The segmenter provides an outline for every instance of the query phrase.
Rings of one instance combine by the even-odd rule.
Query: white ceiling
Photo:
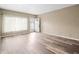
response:
[[[6,9],[9,10],[22,12],[27,13],[38,15],[41,14],[52,11],[66,7],[72,6],[72,4],[0,4],[0,8]]]

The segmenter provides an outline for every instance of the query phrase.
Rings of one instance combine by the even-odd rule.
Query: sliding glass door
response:
[[[40,32],[40,19],[39,18],[35,18],[35,24],[34,22],[35,28],[35,32]]]
[[[40,20],[37,16],[36,18],[34,17],[30,19],[30,32],[40,32],[41,30],[40,31],[41,26],[40,28],[41,23],[40,25]]]

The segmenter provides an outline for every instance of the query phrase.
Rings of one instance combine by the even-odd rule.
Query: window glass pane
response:
[[[34,18],[34,17],[30,19],[30,31],[33,32],[40,32],[40,26],[39,28],[40,24],[40,19],[38,18]]]
[[[27,18],[14,16],[7,15],[9,16],[5,15],[3,18],[3,30],[4,34],[6,32],[18,31],[27,30]]]
[[[17,16],[16,21],[16,31],[27,30],[27,19],[25,18],[19,18],[21,17],[18,18]]]
[[[39,19],[37,17],[35,20],[35,31],[38,32],[39,32],[39,27],[40,23],[39,25]]]
[[[34,18],[31,18],[30,21],[30,32],[36,31],[35,30]]]
[[[10,16],[10,17],[5,16],[3,20],[3,32],[8,32],[15,31],[15,22],[16,24],[15,20],[17,20],[15,18]]]

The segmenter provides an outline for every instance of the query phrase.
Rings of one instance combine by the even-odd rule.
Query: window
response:
[[[22,17],[11,15],[4,15],[3,18],[3,33],[8,32],[18,31],[27,30],[28,28],[27,29],[28,22],[27,24],[28,20],[26,17]]]
[[[22,18],[18,17],[20,18],[16,18],[16,31],[18,31],[27,30],[27,26],[28,22],[27,24],[27,18]]]
[[[35,20],[35,30],[36,32],[40,32],[40,20],[41,19],[37,18]]]

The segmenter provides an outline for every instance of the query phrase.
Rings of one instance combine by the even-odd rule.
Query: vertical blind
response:
[[[27,17],[23,17],[12,15],[4,15],[3,18],[3,33],[8,32],[18,31],[27,30],[28,28],[28,21]]]

